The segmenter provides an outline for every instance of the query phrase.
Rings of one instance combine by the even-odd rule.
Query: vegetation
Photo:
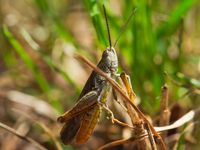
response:
[[[199,37],[200,29],[200,12],[199,14],[200,4],[197,0],[168,1],[155,0],[151,1],[141,0],[102,1],[94,0],[73,1],[55,0],[37,0],[21,1],[1,0],[0,5],[0,116],[1,122],[11,127],[21,134],[30,137],[48,149],[59,149],[61,144],[62,149],[94,149],[114,140],[125,138],[126,128],[117,125],[113,125],[110,120],[106,120],[106,114],[101,115],[101,119],[88,143],[83,146],[64,146],[59,139],[60,124],[56,122],[56,118],[67,110],[73,107],[91,71],[89,67],[78,59],[74,58],[74,54],[79,54],[89,59],[96,65],[100,59],[104,49],[109,46],[105,21],[103,13],[102,5],[106,5],[111,35],[113,45],[120,34],[120,38],[115,46],[119,59],[119,74],[123,71],[130,75],[133,89],[137,96],[138,106],[143,113],[151,118],[155,126],[158,125],[156,121],[161,108],[161,88],[166,84],[169,91],[169,105],[167,106],[171,112],[170,123],[176,121],[188,111],[198,109],[200,102],[200,50]],[[176,142],[178,149],[194,149],[200,146],[200,133],[198,118],[193,121],[180,128],[175,131],[169,131],[168,135],[179,134],[179,137]],[[0,143],[1,149],[22,149],[29,148],[33,145],[17,138],[1,128]],[[134,15],[125,28],[122,27],[136,7]],[[122,121],[126,122],[122,115],[116,113],[110,108],[114,113],[115,117]],[[186,132],[191,123],[195,125]],[[126,149],[127,146],[118,147]]]

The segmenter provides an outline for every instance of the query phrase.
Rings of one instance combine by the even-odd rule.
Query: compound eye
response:
[[[106,50],[103,52],[103,56],[104,58],[108,56],[109,55],[107,50]]]

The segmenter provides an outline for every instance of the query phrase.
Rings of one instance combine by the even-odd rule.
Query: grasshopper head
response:
[[[103,62],[104,66],[103,64],[105,70],[104,71],[109,73],[114,74],[117,72],[118,66],[118,60],[116,52],[114,48],[112,47],[110,48],[109,46],[103,53],[102,58],[102,60],[104,63]]]

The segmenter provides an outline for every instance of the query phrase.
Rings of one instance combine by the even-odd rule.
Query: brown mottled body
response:
[[[58,122],[65,123],[60,133],[61,137],[61,141],[62,140],[64,144],[76,143],[77,144],[84,144],[88,140],[92,133],[95,126],[98,121],[100,114],[101,109],[101,105],[106,103],[106,99],[109,88],[110,87],[107,82],[105,78],[99,75],[95,72],[93,71],[86,83],[80,95],[77,103],[72,109],[68,111],[58,118]],[[103,71],[109,75],[110,76],[116,74],[118,66],[118,61],[116,53],[114,48],[110,47],[103,52],[102,58],[98,64],[97,66]]]
[[[92,133],[94,128],[95,128],[96,124],[97,123],[100,116],[100,113],[101,109],[99,105],[96,105],[95,107],[90,110],[85,113],[82,119],[82,121],[76,137],[76,143],[80,144],[84,144],[88,140]]]

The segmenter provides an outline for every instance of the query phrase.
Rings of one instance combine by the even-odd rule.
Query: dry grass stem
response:
[[[15,135],[16,136],[29,143],[35,145],[35,147],[36,147],[41,150],[47,150],[47,149],[31,138],[28,137],[20,134],[14,129],[0,122],[0,127]]]
[[[14,109],[12,110],[20,114],[21,115],[22,115],[27,118],[31,121],[39,125],[45,132],[52,140],[55,145],[57,149],[58,150],[62,150],[62,146],[61,145],[52,132],[50,128],[49,128],[43,123],[37,120],[39,119],[37,118],[32,115],[30,115],[22,111],[17,109]]]
[[[96,72],[102,76],[108,80],[106,81],[110,81],[109,82],[115,89],[116,90],[122,95],[125,100],[126,98],[126,100],[135,110],[146,123],[148,123],[154,135],[157,137],[161,144],[162,149],[165,150],[166,150],[166,147],[164,141],[163,141],[161,136],[159,135],[151,124],[145,116],[135,105],[132,101],[121,88],[118,84],[119,83],[117,83],[105,73],[92,63],[88,60],[82,56],[80,55],[76,55],[75,57],[79,59],[88,65]]]

